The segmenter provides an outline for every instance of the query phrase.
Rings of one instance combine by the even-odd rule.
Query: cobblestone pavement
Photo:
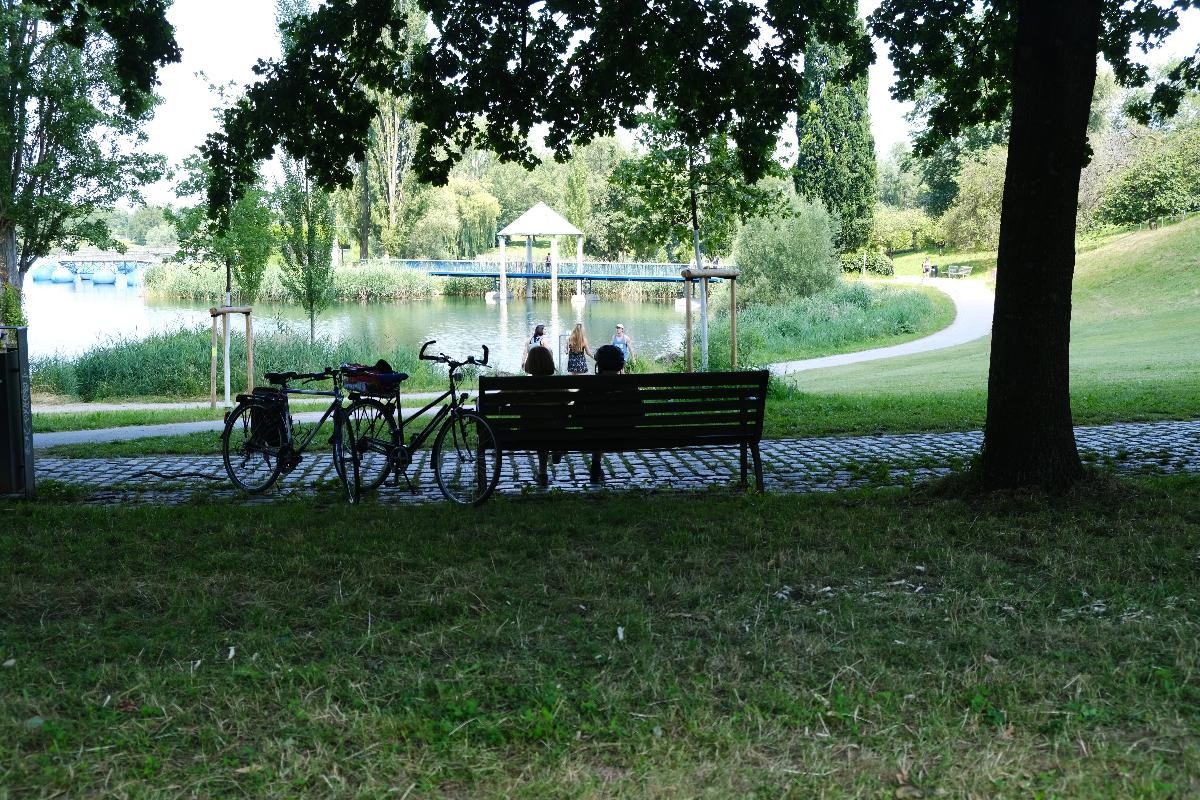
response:
[[[869,486],[907,485],[961,470],[978,451],[983,436],[979,432],[765,440],[761,446],[766,490],[776,492],[822,492]],[[228,483],[221,459],[207,456],[172,456],[113,459],[38,458],[37,477],[82,486],[91,502],[187,502],[197,497],[242,499],[250,503],[270,502],[274,496],[340,492],[329,456],[312,454],[265,495],[250,497]],[[598,488],[589,484],[586,457],[570,453],[552,471],[550,489],[571,492],[607,490],[650,489],[702,490],[736,488],[738,476],[738,448],[696,448],[678,451],[656,451],[604,455],[606,482]],[[1131,423],[1076,428],[1077,440],[1085,462],[1107,467],[1121,474],[1200,473],[1200,420],[1183,422]],[[442,497],[427,466],[428,451],[420,452],[410,472],[413,490],[402,480],[397,487],[388,482],[376,493],[380,502],[397,503],[441,501]],[[533,453],[505,454],[498,491],[506,495],[547,491],[534,487],[536,459]]]

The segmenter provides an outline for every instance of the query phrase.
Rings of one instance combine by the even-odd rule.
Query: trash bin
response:
[[[30,378],[26,327],[0,326],[0,495],[16,495],[31,498],[34,493],[34,473]]]

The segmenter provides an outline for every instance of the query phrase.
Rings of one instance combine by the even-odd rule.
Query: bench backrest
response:
[[[701,444],[727,444],[761,439],[768,375],[766,370],[754,371],[696,373],[662,373],[594,376],[480,377],[478,409],[487,417],[502,449],[589,449],[613,451]]]

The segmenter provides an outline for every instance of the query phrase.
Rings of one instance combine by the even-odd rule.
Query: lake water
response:
[[[488,304],[481,298],[435,298],[426,302],[337,304],[317,317],[318,335],[380,343],[381,349],[397,345],[415,348],[428,339],[437,339],[437,349],[456,356],[479,352],[480,343],[492,348],[492,364],[505,371],[519,371],[523,347],[537,323],[545,324],[551,342],[559,343],[576,322],[584,322],[593,349],[610,341],[616,323],[624,323],[639,356],[656,356],[681,349],[684,338],[684,314],[671,303],[628,303],[597,301],[584,304],[514,299],[505,304]],[[30,323],[30,351],[33,358],[56,354],[75,355],[112,339],[140,339],[153,332],[184,327],[209,329],[208,304],[146,300],[142,286],[119,275],[115,286],[97,286],[77,279],[73,284],[25,281],[25,310]],[[286,330],[307,338],[309,320],[299,307],[262,304],[254,308],[255,331]],[[364,352],[362,361],[374,361],[376,354]]]

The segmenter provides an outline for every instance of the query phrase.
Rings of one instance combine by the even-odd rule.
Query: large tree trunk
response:
[[[1012,123],[1002,211],[987,413],[981,468],[984,484],[993,487],[1039,486],[1060,487],[1078,480],[1083,474],[1073,432],[1069,388],[1069,348],[1077,202],[1080,173],[1086,159],[1086,129],[1095,80],[1097,44],[1101,13],[1101,0],[1018,0],[1013,79]]]
[[[23,284],[23,274],[21,270],[20,258],[17,250],[16,225],[10,221],[0,221],[0,286],[7,284],[15,287],[19,293]]]

